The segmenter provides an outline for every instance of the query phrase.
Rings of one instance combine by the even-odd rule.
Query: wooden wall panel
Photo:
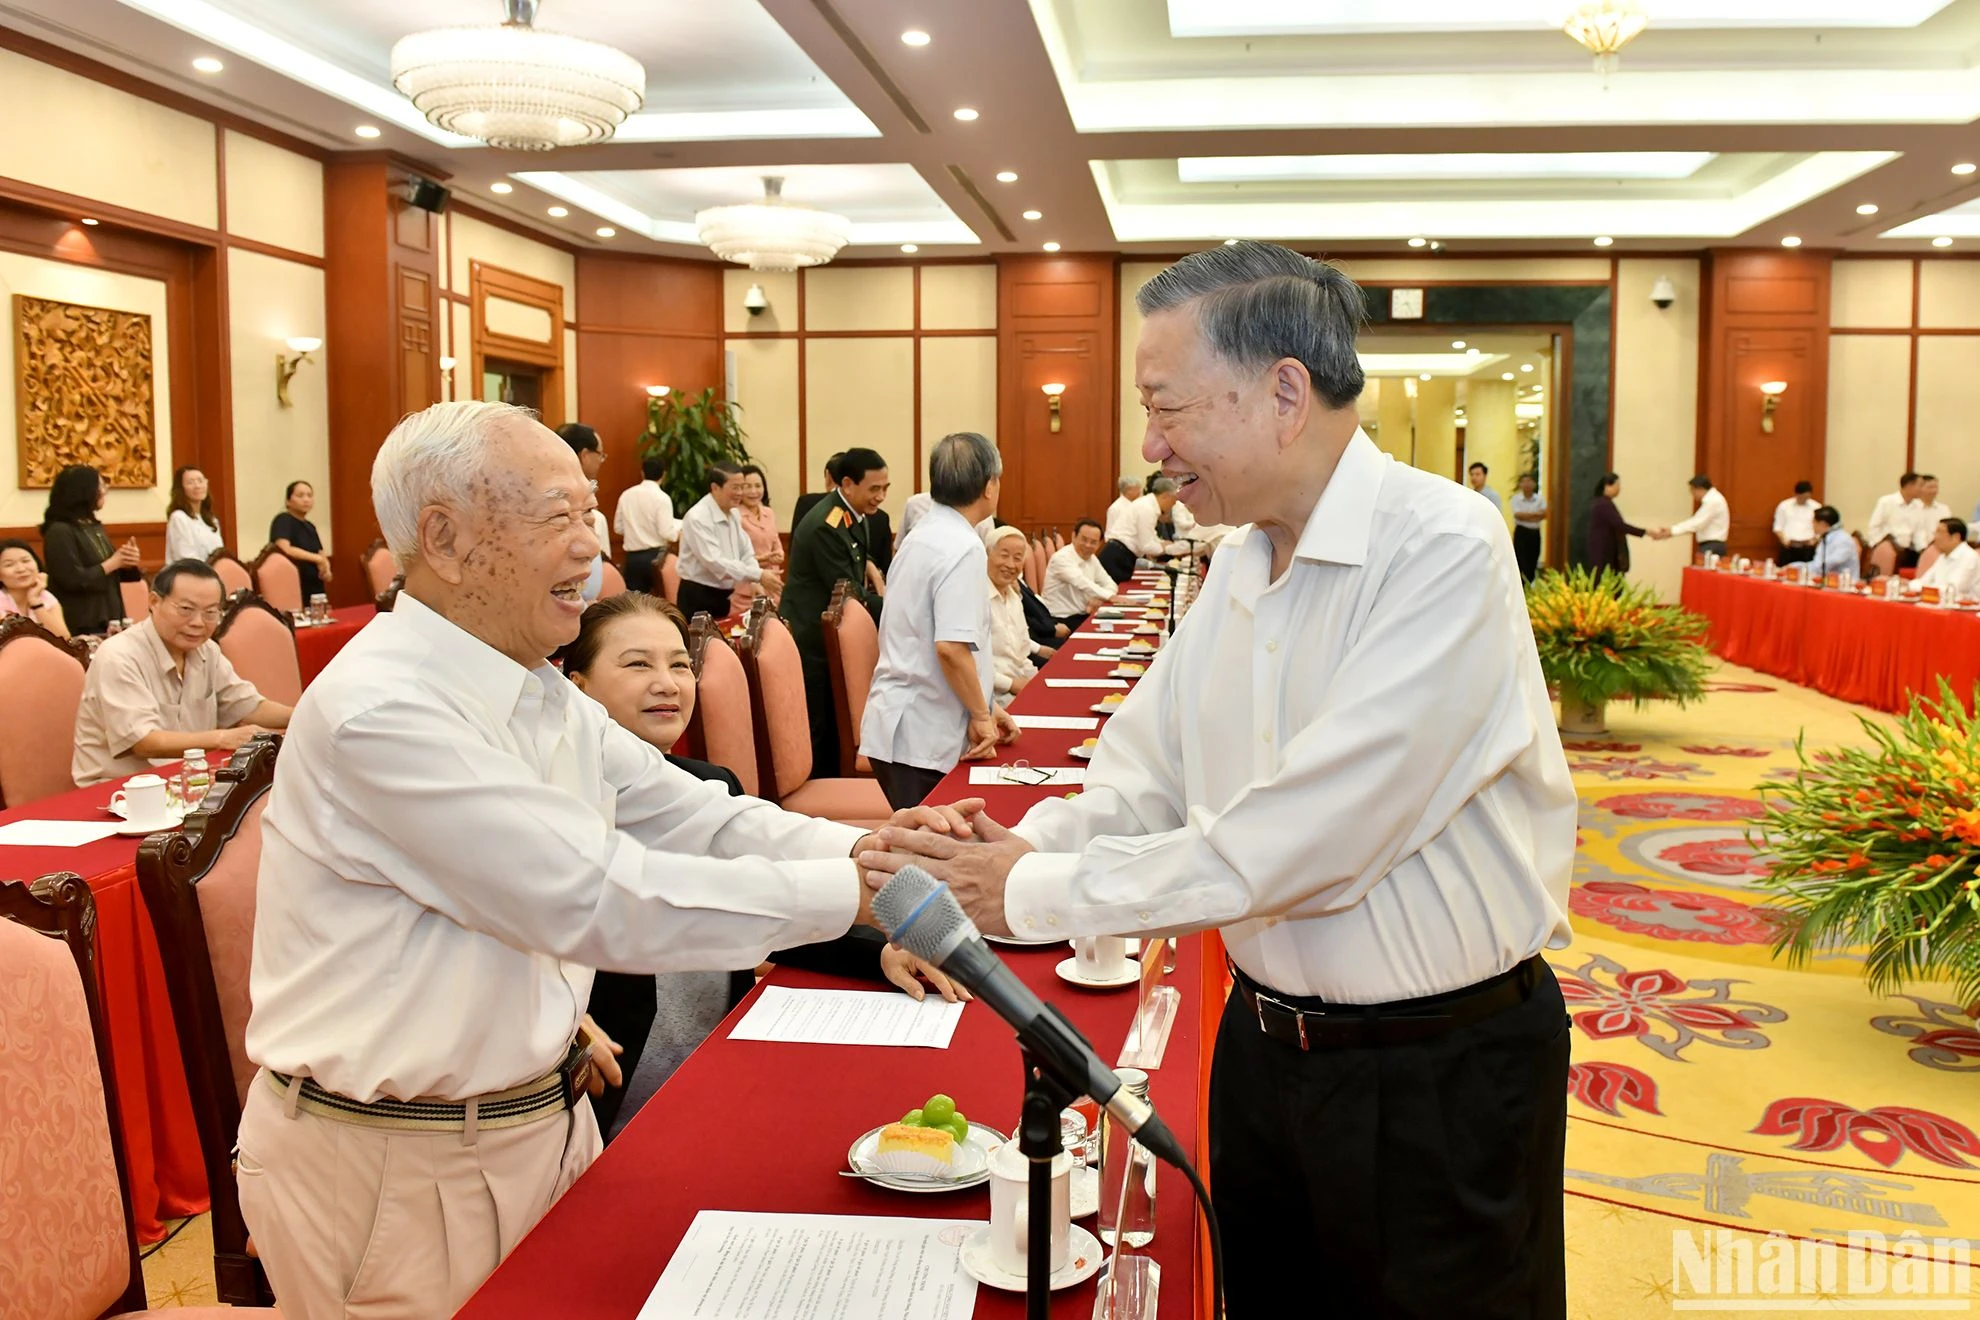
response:
[[[1769,556],[1777,547],[1771,533],[1772,511],[1800,479],[1820,480],[1825,470],[1831,257],[1824,253],[1716,251],[1707,256],[1705,332],[1701,337],[1700,421],[1697,466],[1727,498],[1733,516],[1728,546],[1733,553]],[[1761,382],[1786,381],[1770,434],[1762,429]]]
[[[1029,532],[1055,527],[1066,533],[1080,517],[1100,517],[1112,497],[1118,426],[1116,264],[1111,257],[1012,257],[999,259],[998,367],[999,375],[998,441],[1005,467],[999,516]],[[1050,431],[1050,414],[1041,385],[1062,382],[1060,432]]]

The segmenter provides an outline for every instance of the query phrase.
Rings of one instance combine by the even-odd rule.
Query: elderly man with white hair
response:
[[[406,577],[394,609],[364,629],[309,688],[294,715],[265,815],[246,1044],[258,1072],[241,1121],[237,1164],[242,1212],[288,1318],[450,1316],[598,1153],[599,1136],[587,1093],[618,1079],[612,1044],[580,1030],[594,969],[659,973],[755,965],[773,949],[835,937],[869,914],[851,858],[862,831],[788,813],[677,770],[548,666],[546,656],[578,635],[584,579],[600,548],[589,517],[596,501],[575,453],[525,410],[486,401],[437,404],[400,422],[377,453],[371,485],[380,526]],[[954,819],[927,810],[896,817],[961,831]]]

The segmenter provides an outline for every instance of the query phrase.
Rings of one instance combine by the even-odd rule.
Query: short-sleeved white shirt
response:
[[[990,705],[994,679],[987,554],[982,537],[954,508],[937,504],[916,524],[914,537],[902,541],[889,572],[886,607],[881,616],[878,661],[861,727],[861,752],[872,759],[942,771],[955,767],[965,749],[969,713],[945,679],[935,650],[938,642],[958,642],[972,647],[982,690],[981,710]]]

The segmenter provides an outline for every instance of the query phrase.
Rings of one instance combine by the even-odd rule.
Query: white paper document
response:
[[[768,986],[731,1033],[732,1039],[827,1044],[947,1048],[964,1007],[932,995],[918,1002],[896,991],[842,991]]]
[[[123,822],[109,822],[34,820],[19,820],[0,827],[0,846],[49,847],[78,847],[101,840],[117,833]]]
[[[695,1218],[639,1314],[637,1320],[968,1320],[974,1311],[977,1284],[960,1265],[960,1242],[982,1221],[701,1210]]]
[[[1057,730],[1077,730],[1090,731],[1098,728],[1099,718],[1094,716],[1059,716],[1028,714],[1017,714],[1012,716],[1019,729]]]
[[[973,766],[970,772],[969,783],[973,785],[1016,785],[1025,787],[1078,786],[1084,784],[1085,767],[1051,767],[1035,766],[1016,771],[1008,767],[986,766]],[[1041,778],[1048,772],[1051,778]],[[1012,778],[1013,773],[1022,778]]]
[[[1126,680],[1113,678],[1085,679],[1077,678],[1047,678],[1043,681],[1048,688],[1126,689],[1127,684]]]

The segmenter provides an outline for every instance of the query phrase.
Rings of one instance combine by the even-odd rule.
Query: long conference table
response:
[[[1842,700],[1900,713],[1909,710],[1913,694],[1936,700],[1942,676],[1969,707],[1980,682],[1980,614],[1715,571],[1685,569],[1680,603],[1707,620],[1710,649],[1727,661],[1815,689]]]
[[[864,1047],[742,1041],[728,1032],[763,992],[761,984],[653,1097],[458,1314],[466,1320],[629,1320],[638,1313],[700,1209],[988,1221],[987,1187],[931,1196],[894,1192],[841,1176],[853,1139],[944,1091],[973,1119],[1015,1135],[1023,1085],[1020,1056],[1011,1030],[981,1002],[966,1007],[948,1049]],[[1183,997],[1162,1065],[1151,1073],[1151,1098],[1208,1177],[1202,1101],[1215,1023],[1222,1010],[1226,973],[1213,935],[1181,938],[1170,982]],[[1138,999],[1133,989],[1091,992],[1065,983],[1052,970],[1072,952],[1064,943],[1039,949],[999,949],[1025,984],[1058,1007],[1110,1062],[1126,1038]],[[1180,1174],[1164,1166],[1158,1177],[1156,1238],[1147,1250],[1161,1266],[1160,1317],[1200,1315],[1201,1247],[1190,1189]],[[1048,688],[1045,678],[1102,678],[1110,666],[1073,659],[1111,643],[1075,637],[1010,706],[1015,715],[1086,715],[1105,693],[1097,688]],[[992,817],[1011,824],[1043,797],[1068,790],[1003,783],[972,786],[966,764],[941,782],[930,802],[982,796]],[[1099,731],[1029,729],[989,765],[1078,766],[1068,750]],[[1022,1317],[1024,1296],[979,1285],[975,1317]],[[1085,1319],[1092,1314],[1096,1283],[1089,1281],[1054,1294],[1053,1315]],[[872,989],[872,985],[779,968],[763,985]],[[1154,590],[1149,580],[1128,589]]]

